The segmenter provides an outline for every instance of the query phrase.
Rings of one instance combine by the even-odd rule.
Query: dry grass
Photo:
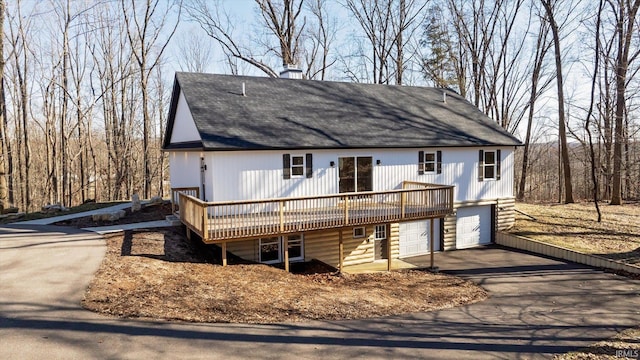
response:
[[[598,223],[595,209],[593,203],[580,203],[563,205],[553,204],[530,204],[518,203],[515,208],[534,217],[536,221],[520,214],[516,215],[516,223],[511,232],[519,235],[582,252],[592,254],[597,254],[608,258],[636,264],[640,263],[640,203],[632,203],[620,206],[601,205],[602,215],[602,222]]]
[[[573,352],[554,357],[554,359],[561,360],[609,360],[626,358],[628,357],[617,355],[615,351],[626,350],[628,355],[632,358],[640,358],[640,328],[632,328],[622,332],[610,339],[599,342],[577,352]]]
[[[485,299],[488,295],[480,287],[456,277],[416,270],[386,273],[355,275],[343,275],[328,273],[303,275],[288,273],[270,266],[255,264],[241,264],[224,267],[206,262],[196,247],[183,237],[177,229],[127,232],[107,238],[107,254],[99,270],[86,293],[83,305],[90,310],[122,317],[173,319],[197,322],[221,322],[266,323],[300,321],[310,319],[355,319],[448,308]]]

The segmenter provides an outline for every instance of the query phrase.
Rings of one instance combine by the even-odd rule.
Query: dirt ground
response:
[[[350,275],[324,272],[305,274],[288,273],[283,270],[262,264],[243,264],[237,259],[230,259],[231,265],[223,267],[202,255],[208,253],[184,237],[180,227],[149,231],[129,231],[107,237],[107,255],[85,295],[83,305],[90,310],[121,317],[155,318],[199,322],[225,322],[258,323],[292,322],[313,319],[337,320],[376,317],[453,307],[482,300],[488,296],[480,287],[456,277],[416,270],[385,273]]]
[[[636,264],[640,264],[640,202],[626,204],[622,206],[600,205],[602,213],[602,222],[597,223],[597,215],[593,203],[559,204],[532,204],[518,203],[515,208],[531,216],[536,220],[521,214],[516,214],[516,222],[514,228],[509,232],[537,240],[546,242],[586,253],[597,254],[608,258]]]

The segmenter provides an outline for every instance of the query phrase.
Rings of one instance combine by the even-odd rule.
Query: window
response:
[[[372,191],[373,167],[373,162],[372,157],[339,157],[338,161],[339,173],[339,193],[352,192],[359,192]]]
[[[386,225],[376,225],[375,228],[374,239],[377,240],[382,240],[387,238],[386,235]]]
[[[500,172],[501,150],[495,150],[487,151],[479,150],[479,161],[478,174],[479,181],[490,180],[500,180]]]
[[[353,228],[353,238],[360,238],[365,237],[366,234],[365,227],[355,227],[357,228]]]
[[[304,260],[303,242],[303,238],[302,234],[296,234],[294,235],[290,235],[287,237],[288,241],[289,261],[300,261]]]
[[[299,155],[283,154],[283,179],[289,179],[293,177],[302,177],[311,178],[313,173],[312,162],[312,154]]]
[[[442,171],[442,151],[419,151],[418,156],[418,170],[419,174],[430,173],[435,173],[440,174]]]
[[[291,175],[294,176],[303,176],[304,174],[304,157],[302,156],[291,156]]]
[[[424,157],[424,171],[427,172],[435,172],[436,158],[436,154],[432,152],[425,152]]]
[[[272,237],[268,238],[260,239],[260,262],[268,264],[273,264],[283,262],[283,237]],[[304,261],[303,234],[296,234],[294,235],[289,235],[287,239],[289,255],[289,261]]]
[[[281,242],[279,237],[273,237],[271,238],[260,239],[260,262],[269,264],[281,262]]]

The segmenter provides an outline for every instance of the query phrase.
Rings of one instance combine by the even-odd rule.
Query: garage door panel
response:
[[[456,237],[456,248],[460,249],[487,244],[491,242],[492,233],[491,228],[492,221],[491,214],[491,206],[480,206],[457,208]]]
[[[406,257],[429,254],[430,250],[429,237],[430,232],[429,228],[430,224],[429,220],[400,223],[399,232],[399,247],[400,253],[399,255],[401,258]],[[439,219],[434,220],[434,250],[439,252],[440,236],[439,227],[440,229]]]

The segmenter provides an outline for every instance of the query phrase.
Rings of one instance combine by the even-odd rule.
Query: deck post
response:
[[[208,229],[207,230],[208,224],[208,211],[206,206],[204,204],[202,207],[203,212],[202,225],[203,233],[202,240],[205,241],[209,238]]]
[[[343,247],[344,249],[343,240],[343,232],[341,227],[339,230],[339,251],[338,255],[339,259],[339,272],[342,272],[343,270]]]
[[[406,197],[406,193],[402,192],[404,193],[401,193],[400,205],[401,207],[401,219],[404,219],[405,217],[405,207]]]
[[[283,241],[284,261],[285,271],[288,272],[290,271],[289,267],[290,267],[289,261],[288,240],[288,236],[284,235],[283,237],[282,235]]]
[[[223,267],[227,266],[227,243],[226,241],[221,243],[222,261],[222,265]]]
[[[429,237],[430,255],[430,267],[432,271],[434,268],[434,220],[432,217],[430,220],[430,233]]]
[[[387,265],[387,271],[391,271],[392,269],[392,260],[391,253],[392,255],[391,246],[391,225],[387,223],[386,227],[386,231],[387,253],[387,260],[388,258]]]

